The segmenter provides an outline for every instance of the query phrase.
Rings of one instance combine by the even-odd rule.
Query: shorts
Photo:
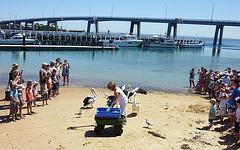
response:
[[[237,107],[228,106],[228,115],[234,115],[236,108]]]
[[[24,104],[20,102],[19,107],[22,107],[23,105]]]
[[[27,101],[27,105],[32,105],[32,101],[28,102]]]
[[[42,97],[42,99],[45,99],[43,100],[48,99],[48,94],[43,94]]]
[[[57,84],[53,84],[52,87],[53,85],[52,90],[57,90]]]
[[[209,122],[212,123],[213,123],[213,119],[210,119],[209,117]]]
[[[235,128],[234,128],[236,133],[239,133],[239,124],[240,122],[236,122],[235,120]]]
[[[218,107],[220,108],[218,113],[220,117],[221,116],[225,116],[226,114],[226,107]]]
[[[189,78],[190,81],[194,81],[194,78]]]
[[[18,104],[14,103],[16,104],[10,104],[11,109],[11,113],[17,113],[18,111]]]

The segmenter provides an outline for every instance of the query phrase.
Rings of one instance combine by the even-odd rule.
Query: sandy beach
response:
[[[233,143],[235,137],[231,134],[231,130],[225,127],[216,120],[213,128],[209,131],[202,128],[208,125],[209,104],[205,95],[197,95],[181,93],[171,93],[156,91],[148,91],[147,95],[137,94],[137,100],[141,105],[139,116],[132,113],[132,102],[127,105],[128,120],[127,124],[123,128],[123,134],[120,136],[115,136],[114,129],[112,126],[106,126],[103,135],[96,135],[93,130],[96,124],[94,118],[97,107],[106,107],[106,100],[103,93],[113,94],[106,88],[95,88],[98,95],[97,101],[93,105],[93,109],[84,109],[81,117],[75,115],[83,104],[83,100],[86,96],[91,95],[90,88],[77,88],[72,87],[68,88],[61,88],[61,94],[49,101],[49,105],[42,106],[42,101],[37,101],[38,107],[33,109],[37,114],[26,115],[26,119],[9,122],[8,116],[9,112],[9,102],[5,102],[5,107],[3,99],[0,102],[0,114],[1,122],[0,129],[1,145],[0,149],[6,150],[9,149],[33,150],[44,149],[133,149],[212,149],[236,149],[239,147]],[[145,122],[146,117],[153,125],[148,128]],[[25,107],[22,114],[26,114],[27,111]],[[4,93],[2,92],[0,97],[4,98]],[[168,109],[166,106],[166,102],[170,105]],[[73,127],[73,129],[67,130],[68,127]]]

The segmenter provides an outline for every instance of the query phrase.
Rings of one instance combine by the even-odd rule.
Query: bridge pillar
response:
[[[214,46],[217,45],[217,41],[219,31],[220,29],[219,43],[218,44],[221,45],[222,45],[223,29],[225,27],[222,25],[217,25],[216,27],[214,39],[213,44]]]
[[[223,30],[224,26],[222,24],[220,27],[220,34],[219,41],[219,45],[222,45]]]
[[[98,21],[95,21],[95,31],[97,35],[99,32],[99,28]]]
[[[173,38],[175,39],[177,36],[177,23],[168,23],[167,37],[168,38],[170,38],[171,34],[172,26],[173,28]]]
[[[88,35],[90,32],[92,21],[88,21],[87,32]]]
[[[13,23],[12,30],[15,30],[15,24],[16,26],[15,20]]]
[[[134,25],[137,25],[137,38],[139,38],[141,34],[141,22],[139,22],[131,21],[130,30],[130,35],[132,35],[134,30]]]

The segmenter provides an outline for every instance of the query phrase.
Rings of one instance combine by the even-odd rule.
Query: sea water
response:
[[[29,51],[25,52],[21,51],[0,51],[0,85],[6,85],[8,81],[8,74],[11,69],[11,65],[14,63],[19,63],[19,70],[24,69],[23,75],[25,80],[29,80],[39,81],[39,71],[43,62],[49,63],[50,61],[60,57],[62,63],[66,58],[70,64],[70,85],[101,87],[106,87],[108,82],[113,81],[119,86],[122,85],[130,85],[133,87],[139,87],[147,89],[168,91],[185,92],[188,90],[189,84],[189,72],[191,68],[195,68],[195,72],[197,72],[200,67],[204,67],[208,69],[218,70],[222,71],[228,67],[239,70],[240,57],[240,40],[230,39],[223,39],[223,46],[214,49],[212,45],[212,39],[208,38],[199,38],[207,44],[203,49],[195,48],[180,49],[162,48],[144,48],[138,47],[126,48],[122,47],[117,51],[35,51]],[[197,73],[195,76],[195,82],[197,82],[198,76]]]

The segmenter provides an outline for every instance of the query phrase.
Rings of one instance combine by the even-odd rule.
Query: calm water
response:
[[[42,62],[49,62],[60,56],[62,63],[64,59],[68,60],[71,66],[70,73],[70,80],[71,84],[104,87],[109,81],[113,81],[117,83],[117,85],[128,84],[132,85],[134,87],[138,86],[146,89],[163,90],[186,92],[189,85],[188,81],[189,75],[189,71],[192,67],[196,70],[202,66],[214,69],[223,70],[228,67],[229,67],[239,70],[240,68],[239,64],[240,62],[239,58],[240,54],[240,40],[226,39],[222,40],[224,45],[219,49],[217,48],[214,52],[211,45],[213,40],[205,37],[200,39],[206,42],[206,47],[203,49],[170,49],[148,48],[122,48],[118,51],[40,51],[25,52],[5,51],[0,51],[0,84],[7,84],[8,76],[12,64],[16,62],[20,65],[19,69],[24,69],[24,76],[25,80],[30,79],[38,81],[38,72],[41,67]],[[198,78],[197,74],[194,79]]]

